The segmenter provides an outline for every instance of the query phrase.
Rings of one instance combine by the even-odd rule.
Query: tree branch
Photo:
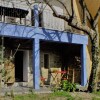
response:
[[[93,25],[95,29],[98,22],[100,15],[100,6],[94,18],[94,20]]]
[[[73,0],[71,0],[71,4],[72,12],[71,18],[73,19],[74,17],[74,13],[75,15],[74,11]]]
[[[71,23],[70,19],[71,18],[63,15],[58,14],[54,7],[53,8],[52,4],[49,4],[51,3],[47,1],[49,0],[44,0],[47,5],[52,9],[53,13],[54,16],[61,19],[66,20],[64,21],[68,22],[69,26],[70,26],[77,29],[82,31],[89,35],[90,36],[91,35],[92,38],[92,34],[89,33],[92,31],[93,34],[94,31],[89,28],[89,27],[84,25],[84,26],[78,23],[79,22],[75,23],[73,20]]]
[[[83,16],[82,21],[83,24],[86,24],[86,7],[84,1],[85,0],[79,0],[80,6],[81,6],[83,15],[81,16]]]
[[[86,20],[88,17],[88,19],[91,25],[91,22],[93,22],[93,19],[91,14],[87,7],[87,6],[84,0],[79,0],[80,6],[82,7],[83,13],[83,24],[86,24]]]
[[[74,28],[82,31],[86,33],[84,34],[87,34],[90,38],[91,41],[94,36],[94,31],[87,26],[79,24],[80,23],[71,22],[73,23],[68,23],[68,25]],[[91,33],[91,34],[90,35],[90,33]]]
[[[53,13],[54,16],[68,21],[67,19],[70,17],[67,18],[67,16],[58,14],[54,7],[53,8],[52,4],[49,4],[51,3],[47,1],[49,0],[44,0],[45,3],[52,9]]]
[[[92,29],[94,30],[93,23],[94,20],[89,10],[88,9],[86,4],[84,0],[79,0],[81,6],[83,11],[83,24],[86,24],[87,20],[87,18],[90,24]]]
[[[59,0],[57,0],[58,2],[62,4],[69,16],[71,16],[68,10],[64,4],[65,3],[63,3]]]

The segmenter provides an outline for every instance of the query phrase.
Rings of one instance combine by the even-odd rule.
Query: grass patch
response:
[[[100,100],[100,98],[94,97],[93,96],[92,100]]]
[[[48,93],[37,94],[33,93],[33,92],[29,94],[25,94],[15,95],[13,99],[11,96],[4,97],[8,99],[2,99],[5,100],[83,100],[87,99],[92,100],[100,100],[100,92],[93,93],[90,95],[89,93],[87,96],[85,92],[85,94],[83,93],[84,94],[80,93],[82,94],[78,93],[79,94],[73,93],[62,91],[56,91],[56,92],[48,94]],[[78,95],[83,95],[81,97]],[[0,100],[2,100],[1,97]]]
[[[52,96],[57,97],[63,97],[68,99],[66,100],[74,100],[74,97],[71,96],[69,92],[61,91],[57,91],[59,92],[54,92],[52,95]]]
[[[95,95],[92,99],[93,100],[100,100],[100,91],[96,91],[98,92],[93,92],[94,96]]]
[[[16,95],[14,98],[14,100],[33,100],[34,99],[35,100],[37,96],[35,95],[37,94],[28,94],[24,95]]]
[[[74,99],[68,92],[58,91],[60,92],[56,92],[49,94],[34,94],[20,95],[16,95],[14,98],[14,100],[57,100],[57,98],[61,98],[58,100],[64,100],[62,99],[66,100],[64,99],[69,100],[74,100]]]
[[[69,92],[62,91],[59,91],[52,93],[51,96],[58,97],[72,97],[69,93]]]
[[[100,91],[95,92],[92,94],[95,94],[99,96],[100,96]]]

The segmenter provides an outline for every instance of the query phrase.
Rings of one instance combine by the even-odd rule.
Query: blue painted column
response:
[[[81,85],[84,86],[87,84],[87,77],[86,64],[86,45],[84,45],[86,44],[82,45],[81,50]]]
[[[34,89],[39,89],[40,87],[40,50],[39,39],[34,39],[33,44],[33,79]]]
[[[34,17],[33,15],[34,21],[34,25],[35,27],[39,27],[39,16],[38,5],[34,5]]]

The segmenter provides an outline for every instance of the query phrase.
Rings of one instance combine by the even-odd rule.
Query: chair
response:
[[[74,82],[74,68],[69,68],[68,66],[67,75],[68,73],[67,77],[68,81],[72,82],[73,84]]]
[[[44,85],[46,78],[42,77],[40,78],[41,82],[40,80],[40,86],[44,87]]]

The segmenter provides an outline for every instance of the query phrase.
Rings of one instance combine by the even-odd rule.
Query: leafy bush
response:
[[[61,88],[64,92],[65,91],[71,92],[76,90],[76,84],[68,82],[67,80],[62,80],[61,84]]]

